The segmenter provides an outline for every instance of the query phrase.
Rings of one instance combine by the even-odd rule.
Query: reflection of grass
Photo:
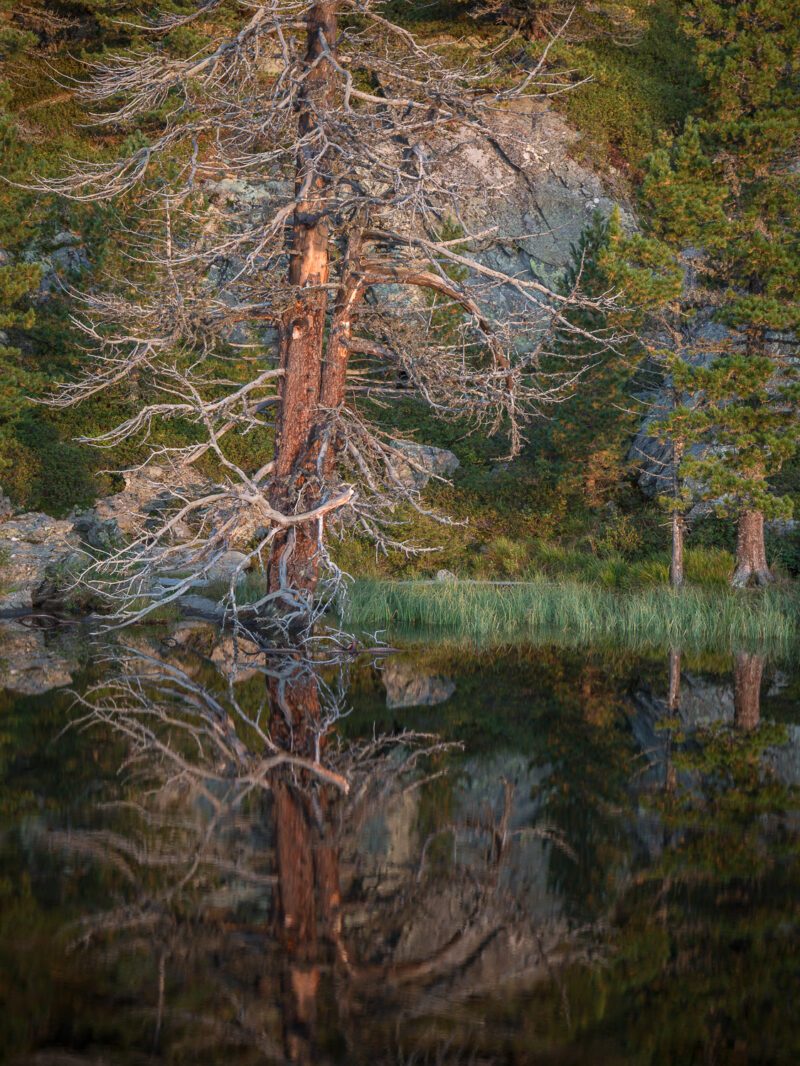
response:
[[[352,590],[349,625],[359,630],[387,629],[390,637],[437,636],[481,644],[542,640],[577,645],[609,640],[634,648],[680,645],[688,649],[727,648],[740,644],[752,649],[787,650],[798,636],[798,603],[795,595],[777,590],[743,595],[728,591],[710,591],[689,588],[677,594],[666,588],[651,588],[622,593],[596,586],[573,583],[550,585],[540,580],[524,584],[498,585],[455,582],[388,582],[357,580]]]

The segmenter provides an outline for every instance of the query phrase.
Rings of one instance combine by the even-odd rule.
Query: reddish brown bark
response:
[[[758,725],[760,717],[760,690],[764,661],[764,656],[741,651],[736,653],[734,664],[734,728],[744,731],[752,730]]]
[[[288,281],[298,295],[284,314],[279,335],[279,367],[284,372],[279,382],[273,484],[270,503],[282,513],[312,509],[319,503],[315,443],[320,416],[327,295],[325,287],[329,281],[330,233],[326,195],[328,158],[314,164],[304,152],[299,153],[296,168],[296,196],[300,197],[294,212],[292,242]],[[322,36],[333,54],[337,35],[337,3],[318,3],[310,10],[307,21],[306,75],[299,104],[298,131],[302,138],[313,133],[318,116],[333,106],[333,70],[324,56]],[[313,520],[279,532],[273,542],[268,571],[270,591],[286,586],[313,593],[317,583],[319,522]]]
[[[317,1003],[321,966],[327,962],[325,944],[340,944],[341,916],[338,870],[338,853],[324,837],[312,805],[310,792],[287,781],[278,779],[273,788],[276,837],[276,870],[278,882],[277,932],[285,947],[285,969],[283,977],[283,1005],[284,1043],[288,1060],[310,1066],[319,1062],[317,1040]],[[323,793],[318,798],[320,810],[324,814],[326,799]],[[325,941],[320,942],[320,931]]]
[[[680,440],[675,440],[672,446],[672,477],[673,509],[671,523],[672,543],[670,573],[670,583],[672,587],[681,588],[684,582],[684,534],[685,526],[683,517],[678,508],[679,498],[679,471],[684,452],[684,443]],[[680,398],[676,393],[673,404],[677,406],[680,402]]]
[[[739,515],[736,554],[736,566],[732,581],[733,587],[745,588],[752,582],[759,586],[766,586],[774,580],[767,564],[764,541],[764,518],[762,513],[757,511],[744,511]]]

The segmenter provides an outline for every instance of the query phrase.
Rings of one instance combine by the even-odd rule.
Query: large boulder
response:
[[[602,172],[576,158],[580,151],[581,134],[547,103],[521,98],[491,117],[497,137],[480,141],[464,132],[447,158],[448,166],[467,184],[483,191],[465,203],[463,214],[468,228],[475,232],[491,230],[493,240],[477,251],[477,258],[488,268],[559,289],[574,258],[574,248],[596,214],[607,219],[616,206],[625,231],[636,230],[636,222],[622,177],[612,166]],[[508,285],[497,289],[491,299],[491,315],[498,318],[519,311],[531,312],[531,305]],[[548,309],[543,299],[542,326],[549,324]]]
[[[56,569],[71,566],[79,555],[81,540],[71,521],[55,519],[40,513],[28,513],[0,523],[0,610],[31,610],[40,600],[44,589],[49,585]]]
[[[392,441],[392,446],[408,458],[410,462],[398,461],[395,468],[398,478],[409,488],[420,490],[426,486],[432,476],[445,478],[452,474],[460,465],[456,456],[448,450],[429,445],[406,441]]]
[[[87,528],[102,529],[113,534],[114,529],[125,535],[133,535],[150,526],[156,528],[168,510],[178,510],[185,499],[190,499],[202,493],[204,488],[200,475],[189,467],[181,468],[151,464],[144,468],[124,472],[125,487],[120,492],[98,500],[92,509],[79,517],[82,522],[87,523]],[[180,523],[175,530],[176,537],[180,538],[189,535],[190,531],[186,523]]]
[[[221,582],[228,586],[233,579],[237,585],[245,580],[248,557],[242,552],[235,550],[230,550],[221,554],[209,567],[205,576],[206,582]]]

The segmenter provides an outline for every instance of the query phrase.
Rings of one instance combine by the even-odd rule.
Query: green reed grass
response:
[[[384,628],[390,638],[442,638],[477,645],[555,642],[574,646],[608,641],[633,648],[660,648],[676,645],[695,650],[742,646],[751,650],[768,649],[787,654],[799,637],[797,593],[781,590],[742,593],[729,590],[647,588],[623,592],[579,583],[551,584],[541,581],[502,585],[454,581],[429,583],[355,580],[351,592],[346,623],[350,628],[371,632]]]

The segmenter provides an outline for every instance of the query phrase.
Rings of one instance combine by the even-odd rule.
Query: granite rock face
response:
[[[623,189],[623,183],[613,166],[603,175],[575,158],[582,134],[570,127],[562,115],[540,100],[519,100],[492,118],[498,135],[492,142],[464,141],[453,157],[453,165],[459,169],[462,178],[480,190],[465,207],[465,218],[476,233],[493,227],[495,242],[480,257],[488,266],[557,287],[573,257],[572,249],[597,213],[606,218],[618,206],[622,224],[627,231],[637,228],[633,212]],[[511,292],[506,297],[513,303]]]

